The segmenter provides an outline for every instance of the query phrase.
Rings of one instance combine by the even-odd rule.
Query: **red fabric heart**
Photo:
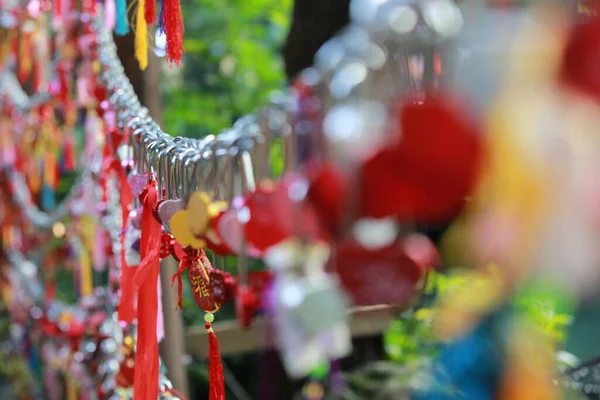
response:
[[[238,254],[242,249],[242,240],[245,241],[244,234],[244,230],[242,225],[238,219],[238,209],[232,208],[218,216],[214,224],[216,234],[227,248],[231,250],[232,254]],[[260,258],[263,252],[250,244],[246,249],[248,255],[253,258]]]
[[[208,233],[203,238],[206,242],[208,247],[211,251],[217,255],[221,256],[234,255],[233,251],[227,245],[220,236],[218,227],[220,226],[220,221],[223,216],[228,210],[223,210],[217,217],[213,218],[210,224],[211,226]]]
[[[374,250],[366,249],[355,240],[347,240],[338,244],[336,248],[336,257],[330,260],[328,267],[339,274],[341,283],[350,293],[355,305],[362,306],[385,304],[400,305],[404,304],[415,294],[417,285],[423,273],[422,269],[406,254],[403,244],[399,242],[385,248]]]
[[[294,186],[302,186],[302,179],[298,176],[288,176],[277,184],[270,182],[263,182],[256,191],[248,194],[244,202],[250,213],[250,218],[244,227],[247,240],[257,249],[263,251],[292,236],[298,236],[308,239],[318,239],[324,237],[319,229],[318,219],[315,210],[303,200],[295,201],[290,197],[290,191],[294,190]]]
[[[380,218],[395,215],[401,220],[425,222],[445,222],[455,216],[463,206],[465,197],[469,195],[477,178],[482,152],[482,140],[474,124],[469,121],[463,111],[450,100],[438,94],[428,96],[423,102],[404,101],[400,106],[398,117],[401,135],[397,143],[383,150],[364,163],[361,176],[361,196],[362,216]]]
[[[597,74],[600,67],[600,17],[597,16],[584,23],[574,25],[565,48],[560,73],[560,81],[570,87],[580,92],[592,97],[597,101],[600,101],[600,76]],[[590,5],[597,9],[600,2],[594,1]]]

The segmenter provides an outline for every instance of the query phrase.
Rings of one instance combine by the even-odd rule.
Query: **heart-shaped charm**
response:
[[[338,273],[341,283],[350,293],[355,305],[360,306],[367,306],[383,304],[403,305],[415,294],[417,286],[423,274],[422,268],[408,256],[402,243],[395,243],[385,248],[374,250],[366,249],[354,240],[347,240],[338,244],[334,258],[329,261],[329,268]]]
[[[308,240],[321,239],[323,236],[320,231],[316,211],[305,202],[305,195],[301,192],[306,192],[308,185],[301,177],[286,177],[278,184],[268,181],[264,182],[253,192],[248,194],[245,201],[245,205],[249,212],[249,218],[244,226],[246,240],[259,250],[263,251],[293,236],[298,236]]]
[[[161,203],[158,207],[158,216],[160,221],[164,224],[168,224],[175,212],[183,210],[185,205],[183,200],[179,199],[175,200],[166,200]]]
[[[238,209],[232,208],[221,214],[216,222],[216,232],[226,246],[235,254],[239,254],[242,249],[242,243],[244,230],[242,225],[239,221],[238,216]],[[262,254],[261,251],[252,246],[248,246],[246,250],[249,256],[253,258],[260,258]]]
[[[456,216],[464,204],[464,200],[471,192],[478,176],[483,150],[483,143],[481,136],[473,123],[469,121],[464,112],[454,101],[438,94],[431,94],[423,101],[419,102],[409,99],[398,105],[398,116],[399,136],[396,143],[382,150],[364,163],[361,172],[361,188],[360,205],[362,209],[361,216],[376,218],[395,216],[403,221],[444,222]]]
[[[139,196],[146,187],[148,183],[148,176],[145,174],[136,174],[132,176],[131,176],[129,180],[131,189],[134,196]]]
[[[204,237],[208,247],[211,251],[217,255],[222,256],[233,255],[233,252],[226,244],[221,238],[218,233],[215,229],[209,228]],[[212,220],[212,226],[218,226],[220,218],[225,212],[225,210]]]

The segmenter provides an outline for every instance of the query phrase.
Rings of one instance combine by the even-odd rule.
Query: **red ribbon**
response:
[[[111,168],[116,171],[119,180],[120,196],[120,204],[122,213],[123,229],[121,236],[120,267],[121,267],[120,284],[120,295],[118,309],[118,314],[119,320],[129,323],[133,322],[136,315],[135,302],[135,295],[136,289],[133,280],[134,275],[136,271],[136,266],[129,266],[126,260],[125,237],[125,230],[128,226],[127,225],[129,214],[129,209],[133,199],[133,194],[129,185],[126,174],[118,160],[114,160],[111,164]]]
[[[175,283],[177,280],[178,294],[178,300],[177,309],[182,309],[182,289],[183,291],[182,276],[183,272],[188,268],[191,262],[198,261],[204,253],[204,250],[199,251],[201,252],[193,251],[194,255],[191,255],[187,252],[181,251],[176,257],[180,257],[180,261],[178,269],[173,275],[171,279],[171,288]]]
[[[162,226],[153,216],[152,209],[158,198],[157,188],[151,182],[147,187],[143,202],[140,245],[141,261],[134,276],[134,281],[139,289],[138,302],[138,332],[137,349],[135,361],[134,400],[157,400],[159,389],[159,365],[158,342],[156,329],[158,312],[158,282],[160,270],[160,264],[159,251]]]
[[[123,228],[121,236],[121,242],[120,263],[121,267],[119,304],[117,309],[119,321],[128,323],[132,323],[135,318],[135,287],[133,282],[133,278],[136,271],[136,266],[128,266],[126,261],[125,240],[125,232],[127,225],[130,209],[133,199],[133,194],[125,172],[119,160],[113,156],[113,152],[107,143],[105,147],[104,156],[102,165],[101,184],[103,191],[103,197],[106,197],[106,182],[107,178],[113,172],[117,175],[120,194],[120,206],[122,214]]]

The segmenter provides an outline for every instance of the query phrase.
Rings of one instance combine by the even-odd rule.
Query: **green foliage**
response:
[[[385,333],[385,348],[391,360],[403,364],[411,363],[435,356],[439,344],[434,336],[433,327],[435,314],[431,305],[425,304],[425,306],[415,311],[410,310],[404,313],[396,319]],[[566,331],[572,319],[566,308],[559,292],[555,290],[541,290],[527,287],[517,293],[512,301],[516,312],[522,313],[538,327],[542,330],[550,342],[557,348],[563,343]],[[424,295],[425,303],[430,303],[432,298],[444,296],[463,286],[468,283],[465,276],[461,274],[448,274],[430,273]]]
[[[549,293],[544,294],[537,291],[532,292],[524,291],[517,296],[515,303],[517,308],[527,316],[533,323],[539,327],[550,341],[556,346],[558,346],[564,343],[566,332],[572,322],[573,317],[564,310],[558,303],[556,295]]]
[[[272,90],[281,88],[285,82],[279,49],[287,32],[292,0],[184,0],[182,4],[185,23],[185,57],[182,68],[166,70],[163,89],[164,103],[164,116],[167,132],[177,136],[200,137],[210,134],[216,134],[232,125],[235,119],[254,111],[267,102],[269,94]]]

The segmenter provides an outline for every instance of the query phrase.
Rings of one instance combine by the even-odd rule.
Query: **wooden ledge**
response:
[[[255,351],[269,346],[265,318],[256,318],[250,328],[241,328],[236,321],[225,321],[215,322],[212,327],[219,340],[219,349],[222,356],[235,355]],[[352,337],[357,338],[375,335],[384,331],[389,325],[394,316],[397,307],[382,305],[376,306],[358,307],[351,310],[350,326]],[[186,352],[194,357],[205,357],[208,347],[208,336],[204,327],[199,326],[188,329],[185,336]]]

